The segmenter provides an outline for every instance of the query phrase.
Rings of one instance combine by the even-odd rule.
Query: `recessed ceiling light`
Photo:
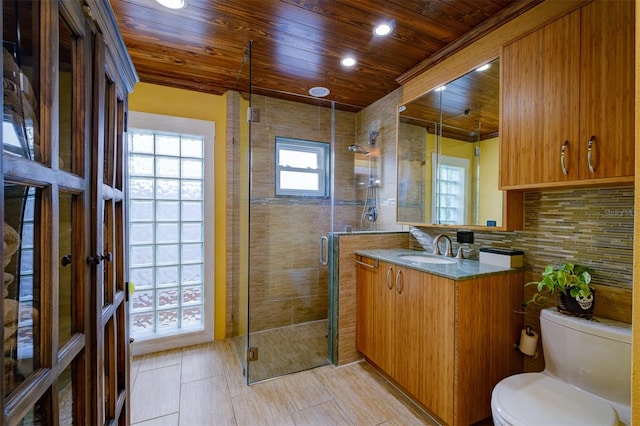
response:
[[[440,86],[434,89],[434,91],[438,92],[446,90],[446,86],[444,85],[442,86]]]
[[[329,89],[325,87],[317,86],[318,87],[313,87],[308,91],[311,96],[318,97],[324,97],[328,95],[329,95],[330,91]]]
[[[480,72],[485,71],[491,68],[491,64],[489,63],[486,64],[479,67],[474,71],[476,71]]]
[[[374,33],[378,36],[385,36],[391,33],[392,29],[393,29],[391,25],[387,23],[383,23],[378,25],[374,28]]]
[[[351,57],[346,57],[341,60],[341,63],[343,66],[350,67],[354,66],[357,62],[355,58]]]
[[[165,7],[172,9],[181,9],[185,7],[186,5],[186,0],[156,0],[159,4]]]

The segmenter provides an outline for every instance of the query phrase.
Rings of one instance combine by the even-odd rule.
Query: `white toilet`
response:
[[[525,373],[507,377],[497,384],[493,390],[491,404],[494,425],[531,425],[540,426],[595,425],[602,426],[609,425],[630,424],[631,380],[631,325],[601,318],[589,320],[563,315],[554,309],[542,309],[540,318],[545,364],[545,370],[540,373]]]

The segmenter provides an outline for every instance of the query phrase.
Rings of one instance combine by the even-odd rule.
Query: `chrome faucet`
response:
[[[436,255],[441,255],[441,253],[438,245],[441,238],[444,238],[446,242],[446,248],[445,246],[446,251],[445,256],[448,257],[454,257],[452,249],[452,242],[450,238],[446,235],[442,234],[439,234],[434,238],[433,243],[433,254]]]

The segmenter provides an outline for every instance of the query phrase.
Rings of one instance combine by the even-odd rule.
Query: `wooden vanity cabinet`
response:
[[[356,297],[357,301],[356,336],[358,349],[366,359],[389,377],[431,413],[447,424],[470,424],[489,417],[491,392],[496,383],[505,377],[522,371],[522,356],[512,349],[522,327],[523,318],[512,311],[522,303],[523,273],[513,273],[456,281],[392,263],[357,256]]]
[[[634,2],[615,2],[596,0],[579,9],[504,47],[501,59],[502,73],[502,91],[500,154],[500,189],[520,189],[625,183],[633,183],[634,170]]]

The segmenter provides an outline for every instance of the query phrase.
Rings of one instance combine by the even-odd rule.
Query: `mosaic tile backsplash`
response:
[[[547,264],[557,265],[568,262],[586,265],[593,269],[592,281],[596,284],[628,289],[632,288],[633,244],[633,218],[634,196],[633,188],[605,188],[536,192],[526,193],[524,203],[525,221],[524,230],[509,232],[474,232],[474,243],[465,248],[465,257],[478,258],[478,248],[489,246],[524,250],[525,269],[536,273],[541,272]],[[430,228],[411,227],[410,232],[410,248],[431,251],[433,238],[440,232],[450,236],[456,249],[455,237],[457,229],[443,231]]]

